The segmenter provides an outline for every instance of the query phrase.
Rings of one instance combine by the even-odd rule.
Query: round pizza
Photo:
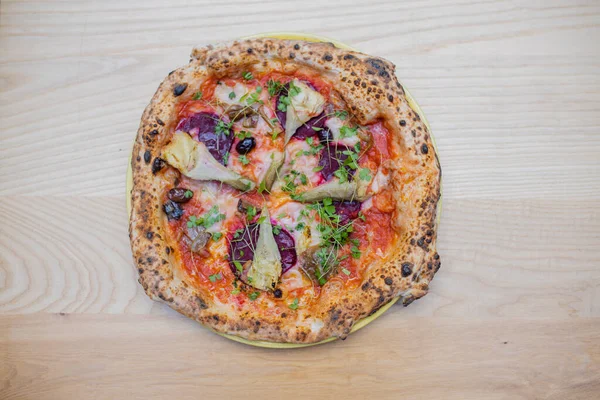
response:
[[[158,89],[142,117],[132,156],[133,187],[131,195],[130,240],[141,284],[150,298],[167,303],[170,307],[216,331],[251,340],[291,343],[313,343],[334,337],[345,339],[356,322],[370,315],[399,296],[404,306],[425,295],[441,263],[436,248],[436,214],[440,193],[441,170],[428,128],[411,105],[389,61],[325,43],[261,38],[193,49],[189,64],[171,72]]]

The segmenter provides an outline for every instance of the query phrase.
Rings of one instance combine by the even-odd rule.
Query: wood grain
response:
[[[263,398],[266,392],[281,398],[338,398],[499,399],[509,398],[592,399],[600,390],[600,344],[597,339],[598,323],[583,319],[575,323],[567,320],[531,321],[525,324],[519,321],[499,319],[486,322],[442,318],[426,319],[389,313],[346,341],[298,350],[281,350],[252,348],[217,336],[174,312],[164,317],[112,316],[108,326],[106,318],[82,314],[0,317],[0,350],[5,356],[0,372],[8,378],[1,387],[5,399],[37,398],[52,399],[77,398],[172,398],[235,398],[241,395],[251,398]]]
[[[224,1],[11,1],[0,2],[0,361],[0,399],[158,398],[228,398],[243,395],[295,398],[395,398],[518,399],[523,398],[592,399],[600,392],[600,52],[600,3],[596,1],[385,1],[370,3],[351,1]],[[424,109],[437,140],[444,176],[444,203],[438,243],[443,267],[432,283],[430,295],[406,308],[394,306],[383,318],[343,342],[297,351],[273,351],[251,348],[224,340],[147,298],[137,283],[128,242],[125,203],[125,170],[140,115],[159,83],[169,71],[187,62],[192,45],[229,40],[253,33],[285,30],[303,31],[331,37],[396,63],[399,77]]]

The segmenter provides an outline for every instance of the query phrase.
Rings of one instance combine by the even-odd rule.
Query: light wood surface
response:
[[[257,398],[530,399],[600,399],[600,45],[600,3],[596,1],[410,1],[406,2],[238,1],[3,1],[0,6],[0,393],[2,399]],[[136,281],[127,234],[125,175],[127,160],[142,111],[161,80],[171,70],[187,62],[192,45],[227,40],[255,33],[287,30],[303,31],[331,37],[395,62],[400,80],[410,89],[428,117],[437,140],[444,177],[444,202],[439,238],[442,267],[427,296],[408,307],[394,306],[380,319],[343,342],[298,350],[269,350],[253,348],[228,341],[146,298]]]

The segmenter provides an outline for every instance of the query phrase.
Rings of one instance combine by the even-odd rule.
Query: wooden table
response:
[[[493,1],[327,2],[157,1],[3,1],[0,10],[0,141],[0,399],[270,398],[517,399],[525,398],[600,399],[600,5],[599,1]],[[395,62],[399,76],[422,106],[436,135],[444,176],[444,199],[439,244],[443,265],[427,296],[405,309],[395,305],[386,315],[345,341],[301,350],[266,350],[238,344],[215,335],[148,298],[137,283],[129,247],[125,201],[125,170],[139,116],[167,72],[187,62],[192,45],[222,41],[254,33],[283,30],[303,31],[332,37]]]

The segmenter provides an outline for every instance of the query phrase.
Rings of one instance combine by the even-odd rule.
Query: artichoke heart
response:
[[[336,200],[349,200],[364,201],[369,197],[366,192],[366,186],[356,182],[355,180],[342,183],[336,180],[334,180],[313,188],[299,194],[299,200],[305,202],[315,202],[323,200],[325,198],[330,198]]]
[[[312,118],[322,113],[324,108],[325,100],[321,94],[299,80],[295,79],[292,82],[293,86],[299,89],[299,92],[289,96],[290,104],[287,108],[286,117],[285,138],[286,145],[298,128],[308,121]]]
[[[167,161],[170,165],[176,168],[184,175],[196,180],[216,180],[228,184],[237,189],[245,191],[253,189],[255,185],[252,181],[228,169],[218,162],[214,158],[203,143],[195,141],[185,132],[177,131],[173,136],[172,141],[167,145],[163,151],[162,158]]]
[[[252,263],[247,274],[247,282],[252,286],[261,290],[273,290],[277,283],[282,272],[282,266],[280,253],[273,233],[269,213],[266,207],[263,207],[261,215],[262,222],[259,225],[259,234]]]
[[[272,154],[272,159],[268,168],[263,178],[259,187],[270,191],[276,179],[277,179],[279,170],[285,161],[285,152],[276,152]]]

